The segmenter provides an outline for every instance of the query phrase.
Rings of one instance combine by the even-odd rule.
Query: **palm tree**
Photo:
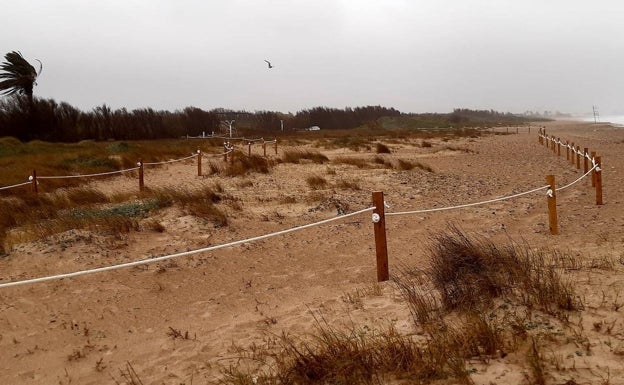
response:
[[[26,61],[20,52],[13,51],[5,55],[5,61],[0,66],[0,70],[3,71],[0,75],[0,92],[4,95],[11,95],[15,94],[24,95],[28,98],[29,104],[33,106],[33,88],[36,84],[36,80],[42,70],[42,63],[38,60],[40,67],[38,73],[35,69],[28,61]]]

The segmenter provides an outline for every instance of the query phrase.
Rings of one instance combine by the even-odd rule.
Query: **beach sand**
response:
[[[241,348],[267,345],[270,336],[312,333],[316,316],[321,315],[331,325],[359,324],[372,328],[393,324],[403,333],[415,332],[408,307],[391,281],[376,286],[375,247],[371,212],[264,240],[142,266],[54,281],[0,289],[0,384],[104,384],[125,381],[119,376],[129,362],[145,384],[216,384],[224,367],[239,362]],[[162,233],[146,230],[111,238],[78,229],[44,240],[16,245],[7,257],[0,258],[0,283],[110,265],[211,246],[287,229],[371,207],[371,191],[383,191],[391,213],[477,202],[527,191],[545,185],[547,174],[555,175],[557,187],[572,182],[583,173],[572,164],[539,143],[535,125],[528,134],[526,127],[509,129],[510,134],[442,141],[431,138],[432,147],[419,147],[420,142],[385,141],[393,152],[384,156],[391,160],[403,159],[429,166],[433,171],[360,168],[344,164],[277,164],[270,173],[240,178],[198,177],[193,161],[146,170],[145,183],[149,187],[220,185],[231,198],[219,204],[227,213],[229,225],[220,228],[173,208],[162,211],[156,218],[166,229]],[[549,234],[546,191],[490,204],[454,210],[386,217],[390,275],[401,266],[427,267],[429,237],[447,231],[449,224],[496,242],[521,241],[533,247],[561,251],[598,266],[566,272],[586,305],[582,312],[572,315],[564,335],[582,335],[583,341],[560,337],[544,342],[548,383],[599,383],[624,384],[624,320],[619,310],[624,303],[622,265],[624,258],[624,129],[577,122],[546,122],[547,133],[586,147],[603,157],[603,206],[596,205],[595,191],[587,178],[557,194],[559,235]],[[473,381],[478,384],[526,384],[529,369],[518,353],[474,365]],[[136,179],[116,177],[92,184],[103,191],[136,190]],[[374,151],[320,150],[331,159],[340,156],[374,158]],[[316,173],[329,181],[329,188],[311,192],[304,178]],[[342,180],[359,185],[359,191],[334,187]]]

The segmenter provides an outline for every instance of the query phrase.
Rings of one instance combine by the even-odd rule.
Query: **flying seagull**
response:
[[[268,64],[268,68],[270,69],[275,67],[268,61],[268,60],[263,60]]]

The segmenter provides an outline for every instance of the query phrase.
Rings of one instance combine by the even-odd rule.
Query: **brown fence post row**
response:
[[[138,165],[139,167],[139,190],[142,191],[144,190],[144,166],[142,160],[143,159],[139,159]]]
[[[31,179],[32,185],[32,190],[34,193],[38,193],[38,186],[36,169],[33,169],[32,176],[32,181]]]
[[[585,174],[587,173],[589,169],[588,164],[588,157],[589,153],[588,152],[588,148],[584,148],[583,154],[584,164],[583,162],[584,168],[584,169],[583,173]]]
[[[375,243],[376,254],[377,276],[378,282],[387,281],[389,277],[387,245],[386,235],[385,218],[384,196],[383,192],[373,192],[372,195],[373,204],[376,208],[373,212],[373,219]]]
[[[602,193],[602,172],[601,157],[596,155],[595,160],[597,167],[595,168],[596,174],[595,172],[596,178],[595,176],[596,182],[595,180],[596,196],[596,205],[601,205],[603,204]]]
[[[197,157],[197,162],[198,176],[202,176],[202,154],[201,149],[198,149],[197,152],[198,156]]]
[[[555,179],[554,175],[547,175],[546,180],[549,185],[547,192],[547,198],[549,218],[549,224],[550,234],[554,235],[558,235],[558,227],[556,205],[556,198]]]

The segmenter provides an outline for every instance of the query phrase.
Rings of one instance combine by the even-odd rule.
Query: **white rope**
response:
[[[0,289],[7,287],[67,278],[96,273],[140,265],[157,262],[174,258],[212,251],[249,242],[252,242],[305,229],[357,215],[370,211],[374,211],[375,207],[371,207],[351,213],[309,224],[263,235],[236,241],[225,244],[217,245],[189,251],[173,254],[147,259],[109,266],[74,272],[11,282],[0,284]]]
[[[29,182],[25,182],[13,185],[5,186],[0,187],[0,190],[5,190],[17,187],[28,185],[28,184],[32,184],[32,182],[28,181]]]
[[[549,188],[549,186],[542,186],[528,191],[503,197],[493,199],[484,201],[466,204],[461,205],[438,208],[427,209],[410,211],[387,213],[385,213],[386,216],[401,215],[415,214],[432,212],[439,211],[456,209],[474,206],[481,205],[514,198],[532,193],[539,191],[543,189]]]
[[[232,152],[234,150],[232,149],[223,153],[217,154],[202,154],[202,156],[207,157],[217,157],[226,155]]]
[[[108,172],[99,173],[91,174],[67,175],[65,176],[37,176],[37,179],[57,179],[72,178],[91,177],[98,176],[115,174],[120,173],[132,171],[139,169],[139,167],[135,167],[135,168],[126,169]]]
[[[597,165],[594,165],[588,172],[584,174],[574,181],[562,187],[556,188],[555,192],[556,191],[560,191],[565,189],[575,184],[580,181],[588,175],[597,168]]]
[[[197,154],[193,154],[191,155],[183,158],[166,161],[158,162],[143,162],[143,165],[158,165],[172,163],[186,160],[192,158],[196,157],[199,155]]]

